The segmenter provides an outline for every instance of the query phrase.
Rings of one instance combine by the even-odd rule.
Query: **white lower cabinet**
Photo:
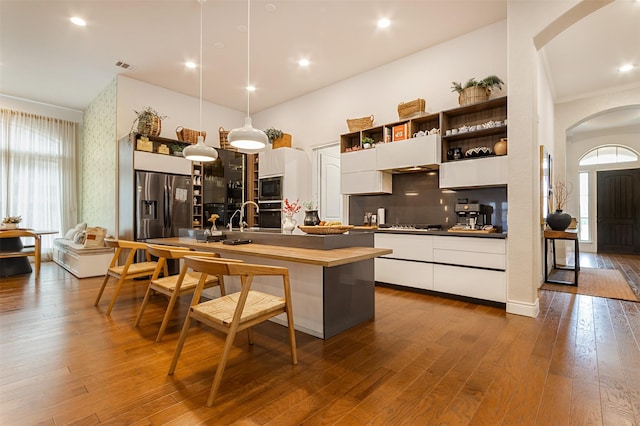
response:
[[[498,302],[506,302],[506,271],[497,271],[436,264],[433,269],[433,274],[434,290],[442,292]]]
[[[375,281],[421,289],[433,290],[433,264],[421,262],[391,259],[381,257],[375,259]]]
[[[394,253],[375,259],[375,281],[413,288],[425,289],[445,293],[504,303],[506,302],[506,239],[428,235],[383,233],[379,232],[375,234],[375,247],[392,249]]]

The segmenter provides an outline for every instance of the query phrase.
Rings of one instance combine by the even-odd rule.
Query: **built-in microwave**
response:
[[[260,178],[259,181],[259,201],[282,201],[283,199],[282,193],[283,189],[283,176],[274,176],[276,177]]]

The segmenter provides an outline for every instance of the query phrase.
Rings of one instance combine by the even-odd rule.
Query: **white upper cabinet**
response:
[[[403,171],[401,170],[419,166],[434,166],[440,163],[441,142],[440,136],[435,134],[418,137],[396,142],[376,145],[375,149],[376,153],[376,169],[383,171]]]
[[[377,157],[375,148],[372,149],[360,150],[359,151],[349,152],[340,155],[341,163],[341,173],[349,173],[376,170]]]
[[[439,178],[439,184],[440,188],[453,188],[507,185],[508,174],[507,167],[507,156],[495,156],[490,157],[442,163],[440,167]]]
[[[275,149],[268,149],[259,153],[259,167],[258,171],[259,177],[282,176],[289,171],[296,174],[297,169],[306,167],[308,163],[305,151],[285,147]]]

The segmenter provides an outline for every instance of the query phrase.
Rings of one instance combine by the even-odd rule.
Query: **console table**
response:
[[[544,260],[545,282],[551,283],[578,286],[578,276],[580,268],[579,261],[579,250],[578,235],[577,231],[566,231],[544,230]],[[558,240],[569,240],[574,242],[575,261],[573,266],[558,267],[556,259],[556,250],[555,241]],[[574,271],[574,282],[549,279],[548,258],[548,242],[551,241],[552,249],[552,261],[553,259],[552,269],[561,270],[567,270]]]

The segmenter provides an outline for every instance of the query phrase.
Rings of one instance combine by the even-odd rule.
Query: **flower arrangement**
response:
[[[292,203],[290,203],[288,199],[284,199],[284,206],[282,210],[285,215],[292,215],[299,212],[302,207],[299,203],[299,199]]]
[[[219,215],[214,213],[215,214],[211,214],[210,218],[207,220],[212,223],[212,227],[211,230],[212,232],[217,230],[216,223],[216,221],[219,217]]]
[[[302,203],[306,211],[312,211],[317,210],[317,203],[313,200],[309,201],[306,201]]]
[[[572,185],[565,182],[556,178],[553,193],[555,204],[554,209],[562,211],[565,206],[568,199],[573,189]]]
[[[284,134],[281,130],[273,128],[269,128],[264,131],[267,136],[269,140],[270,145],[271,144],[277,139],[281,138]]]
[[[22,220],[21,216],[9,216],[4,218],[3,217],[2,223],[5,224],[19,224]]]

